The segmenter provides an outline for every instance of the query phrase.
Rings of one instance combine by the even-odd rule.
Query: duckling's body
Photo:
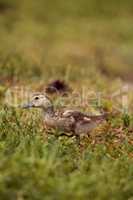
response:
[[[68,133],[72,133],[72,135],[89,134],[93,129],[97,127],[98,123],[99,124],[106,119],[106,115],[104,114],[97,116],[92,115],[88,115],[78,111],[73,110],[69,110],[58,112],[60,111],[54,111],[53,105],[49,99],[49,98],[44,95],[40,94],[41,95],[35,95],[30,103],[23,107],[26,108],[32,107],[41,108],[43,112],[43,119],[45,127],[49,130],[50,129],[57,129],[61,131],[62,132]]]
[[[45,127],[49,128],[47,129],[52,128],[57,129],[63,132],[70,132],[74,134],[75,135],[85,134],[89,134],[93,129],[105,119],[105,117],[104,115],[94,116],[85,114],[78,111],[72,110],[67,110],[63,112],[51,112],[53,113],[46,112],[44,115],[44,121]]]
[[[45,112],[44,117],[43,115],[43,119],[45,127],[47,127],[47,129],[53,128],[51,129],[57,129],[63,132],[73,132],[74,130],[74,119],[71,117],[67,117],[67,118],[62,116],[62,113],[58,112],[48,113],[50,112]]]

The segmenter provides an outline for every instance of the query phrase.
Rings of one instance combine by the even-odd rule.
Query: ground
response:
[[[133,58],[132,54],[133,42],[133,28],[132,24],[133,14],[133,4],[131,0],[111,1],[86,0],[77,2],[76,0],[66,1],[57,0],[53,2],[40,0],[36,2],[23,0],[21,3],[16,0],[0,0],[0,102],[0,200],[29,199],[41,200],[43,199],[50,200],[71,198],[76,200],[87,199],[105,200],[109,199],[114,200],[133,200],[133,194],[133,104]],[[98,114],[100,108],[112,113],[108,121],[93,132],[90,138],[83,138],[80,147],[76,142],[75,138],[59,137],[60,133],[55,131],[46,139],[42,124],[41,112],[37,110],[22,110],[20,105],[27,100],[27,93],[39,91],[43,91],[48,83],[56,79],[60,79],[66,81],[74,91],[67,97],[57,95],[49,97],[54,101],[56,108],[66,107],[79,109],[88,112]],[[11,101],[9,97],[11,91],[15,96]]]

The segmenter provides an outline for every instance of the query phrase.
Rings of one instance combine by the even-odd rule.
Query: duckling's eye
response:
[[[36,100],[37,100],[40,98],[38,97],[33,98]]]

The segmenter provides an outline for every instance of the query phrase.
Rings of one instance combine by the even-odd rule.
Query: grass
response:
[[[1,161],[0,168],[1,172],[0,181],[0,189],[1,199],[16,199],[20,198],[25,199],[40,199],[44,198],[49,199],[65,199],[69,198],[82,199],[106,199],[111,196],[111,199],[132,199],[133,192],[132,191],[133,181],[132,183],[133,170],[132,166],[133,162],[129,155],[132,154],[132,145],[128,144],[127,137],[123,142],[118,145],[110,144],[107,141],[102,144],[95,144],[97,145],[88,144],[81,155],[74,139],[62,138],[58,139],[54,136],[49,137],[48,142],[43,140],[41,128],[38,127],[38,120],[33,121],[30,119],[28,125],[26,120],[22,122],[22,112],[6,110],[2,109],[1,116],[2,121],[0,129],[1,134],[0,137],[0,157]],[[113,140],[108,138],[110,142]]]
[[[132,166],[133,162],[130,156],[132,153],[132,145],[128,144],[128,137],[121,143],[117,147],[117,144],[111,144],[112,140],[111,138],[102,144],[87,144],[81,155],[74,139],[63,138],[57,139],[54,135],[49,137],[48,141],[44,141],[41,128],[38,127],[38,120],[33,121],[30,117],[28,124],[27,119],[23,120],[22,119],[24,113],[13,110],[7,110],[6,108],[1,111],[1,117],[2,121],[0,129],[1,134],[0,137],[0,155],[1,161],[0,168],[1,172],[0,181],[0,187],[1,199],[16,199],[20,198],[25,199],[40,199],[44,198],[49,199],[65,199],[69,198],[82,199],[106,199],[110,196],[113,199],[131,199],[133,194],[132,191],[133,181],[132,183],[133,170]]]
[[[132,55],[133,39],[132,16],[133,4],[130,0],[112,1],[109,2],[104,0],[100,2],[96,0],[73,1],[44,1],[40,0],[36,2],[30,0],[19,2],[15,0],[0,0],[0,84],[0,200],[26,199],[45,200],[67,199],[69,198],[79,200],[85,199],[108,200],[133,200],[133,136],[133,105],[132,82],[133,78],[132,67],[133,62]],[[44,136],[45,132],[43,129],[41,115],[39,111],[34,110],[26,111],[7,105],[5,99],[8,90],[12,90],[14,95],[18,95],[18,105],[27,100],[23,96],[23,88],[27,91],[43,91],[48,82],[57,78],[65,80],[74,90],[72,97],[73,101],[66,97],[62,97],[61,105],[59,101],[59,96],[52,97],[55,101],[56,108],[62,105],[69,107],[79,108],[83,111],[97,113],[99,108],[98,101],[98,96],[93,92],[98,92],[101,96],[101,104],[103,108],[109,111],[119,111],[119,114],[109,119],[108,123],[104,124],[93,132],[93,137],[81,139],[82,148],[80,149],[76,142],[75,138],[59,137],[59,132],[54,131],[53,135],[49,135],[47,141]],[[129,90],[125,90],[127,83],[129,86]],[[79,99],[74,97],[80,93]],[[114,97],[117,92],[118,96]]]

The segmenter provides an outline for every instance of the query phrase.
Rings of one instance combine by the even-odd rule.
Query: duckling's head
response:
[[[24,105],[23,104],[23,108],[30,108],[34,107],[37,108],[41,108],[45,110],[50,109],[48,108],[53,108],[53,105],[50,99],[44,94],[34,94],[32,97],[30,102]]]

